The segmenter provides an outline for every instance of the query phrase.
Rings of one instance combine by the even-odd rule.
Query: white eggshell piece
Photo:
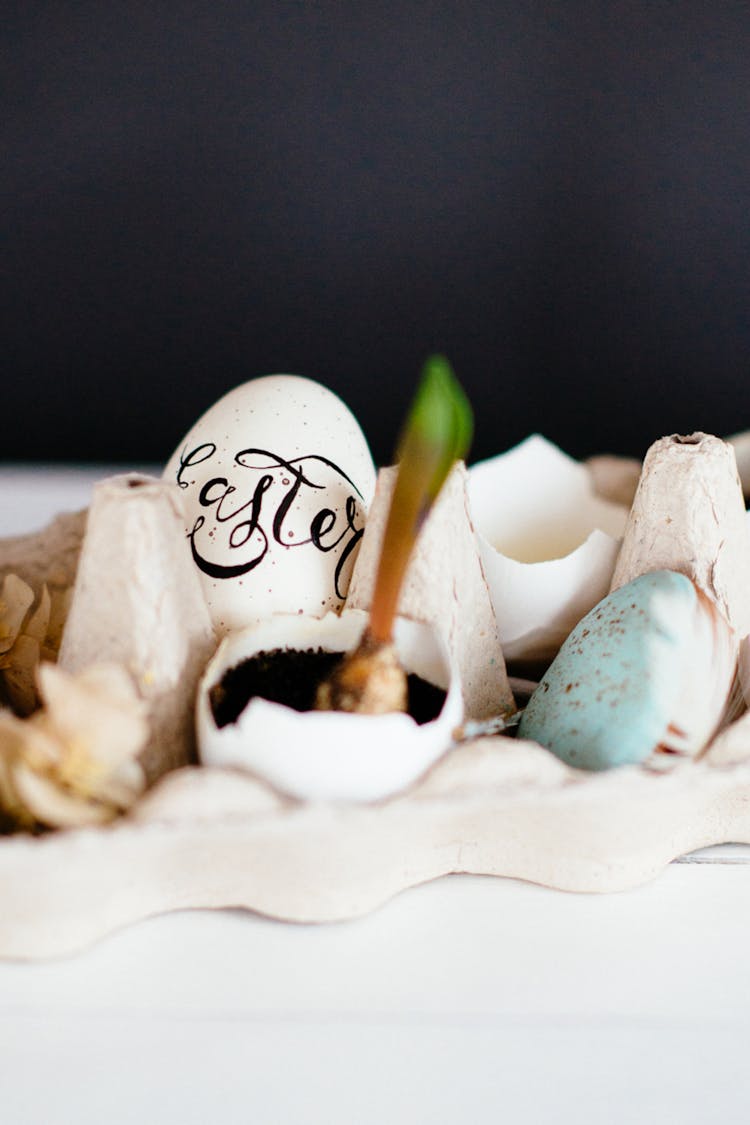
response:
[[[506,660],[541,660],[551,658],[572,628],[608,591],[627,518],[627,508],[596,496],[588,470],[538,434],[532,436],[508,452],[473,466],[469,471],[469,497],[481,555]]]
[[[264,778],[282,792],[301,800],[367,802],[381,799],[405,789],[424,773],[451,745],[453,731],[461,722],[463,710],[459,676],[430,627],[398,618],[395,633],[396,647],[405,669],[448,691],[444,705],[437,719],[420,725],[408,714],[364,715],[335,712],[302,712],[255,697],[235,722],[218,729],[209,703],[209,692],[227,670],[261,652],[279,649],[318,649],[340,653],[354,649],[368,620],[364,613],[346,610],[341,617],[331,614],[322,619],[277,617],[256,627],[226,637],[206,671],[198,693],[197,726],[200,757],[205,765],[242,767]]]
[[[272,375],[251,380],[226,394],[197,421],[168,462],[163,476],[183,489],[187,519],[186,530],[215,628],[221,634],[256,623],[275,613],[302,613],[319,616],[342,607],[375,484],[375,469],[366,440],[353,414],[335,394],[315,381],[292,375]]]

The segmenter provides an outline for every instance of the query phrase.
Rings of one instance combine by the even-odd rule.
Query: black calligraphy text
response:
[[[273,541],[288,550],[307,546],[324,553],[340,548],[333,578],[336,596],[341,600],[345,595],[341,582],[344,569],[363,534],[358,501],[359,491],[344,471],[332,461],[320,455],[308,455],[286,460],[270,451],[258,448],[247,448],[235,454],[233,479],[242,480],[240,488],[226,476],[218,475],[207,480],[200,487],[198,502],[203,512],[197,516],[188,534],[195,563],[208,576],[219,579],[231,579],[250,573],[262,563]],[[309,490],[324,491],[330,487],[332,475],[337,484],[344,482],[351,488],[341,513],[323,504],[301,529],[294,512],[301,500],[308,511]],[[215,443],[204,443],[181,453],[177,484],[184,489],[194,483],[185,477],[188,471],[213,457],[217,449]],[[236,562],[217,562],[208,557],[211,545],[218,546],[224,543],[238,556]],[[212,544],[219,529],[227,532],[219,537],[218,544]],[[249,479],[244,487],[245,473]]]

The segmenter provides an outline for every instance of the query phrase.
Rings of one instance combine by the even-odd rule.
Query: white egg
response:
[[[342,607],[375,485],[375,467],[363,432],[352,413],[335,394],[317,382],[293,375],[272,375],[251,380],[222,397],[196,422],[169,460],[163,476],[183,489],[187,534],[214,625],[220,634],[256,623],[280,612],[319,616]]]

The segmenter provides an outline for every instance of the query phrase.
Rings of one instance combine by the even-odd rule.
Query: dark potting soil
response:
[[[213,716],[219,728],[236,721],[252,697],[259,696],[269,701],[280,703],[299,711],[313,710],[318,684],[329,676],[341,658],[341,654],[312,649],[304,650],[278,650],[259,654],[229,669],[209,693]],[[447,693],[413,674],[407,676],[408,690],[408,711],[419,725],[428,722],[438,717]]]

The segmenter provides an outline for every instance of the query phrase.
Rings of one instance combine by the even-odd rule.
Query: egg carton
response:
[[[10,568],[37,582],[58,566],[77,576],[60,659],[71,671],[106,658],[127,666],[149,711],[153,735],[144,756],[152,786],[127,816],[106,827],[6,838],[0,842],[0,957],[41,958],[76,951],[125,924],[165,911],[189,908],[243,907],[289,922],[327,922],[362,915],[411,886],[454,872],[522,878],[567,892],[622,891],[654,877],[675,857],[697,848],[724,842],[750,843],[750,714],[722,731],[697,761],[668,757],[656,769],[648,763],[593,775],[570,768],[535,743],[503,738],[480,738],[455,746],[397,795],[365,803],[294,798],[262,777],[234,770],[193,766],[192,715],[200,674],[215,643],[206,604],[185,543],[181,494],[172,485],[131,474],[98,486],[84,533],[80,517],[67,517],[42,534],[0,543],[0,572]],[[628,521],[614,576],[616,586],[649,569],[681,569],[720,607],[740,637],[750,633],[750,583],[744,582],[750,551],[747,523],[731,450],[717,439],[697,434],[690,439],[666,438],[652,449]],[[467,712],[476,719],[507,704],[509,691],[497,626],[472,523],[465,469],[458,467],[424,532],[402,598],[400,613],[438,629],[459,669]],[[382,472],[349,592],[352,608],[367,609],[391,480]]]
[[[565,766],[535,744],[485,739],[454,749],[409,792],[384,803],[339,805],[291,801],[258,779],[226,770],[189,766],[165,776],[128,816],[108,827],[61,832],[38,838],[13,836],[0,844],[0,885],[4,902],[0,920],[0,957],[39,959],[76,952],[123,926],[162,912],[192,908],[246,908],[286,922],[330,922],[365,915],[409,887],[455,872],[518,878],[566,891],[609,892],[629,889],[655,877],[675,856],[722,841],[750,842],[750,764],[713,761],[681,762],[665,775],[630,766],[608,774],[586,775]],[[750,730],[744,731],[745,746],[750,748]]]

